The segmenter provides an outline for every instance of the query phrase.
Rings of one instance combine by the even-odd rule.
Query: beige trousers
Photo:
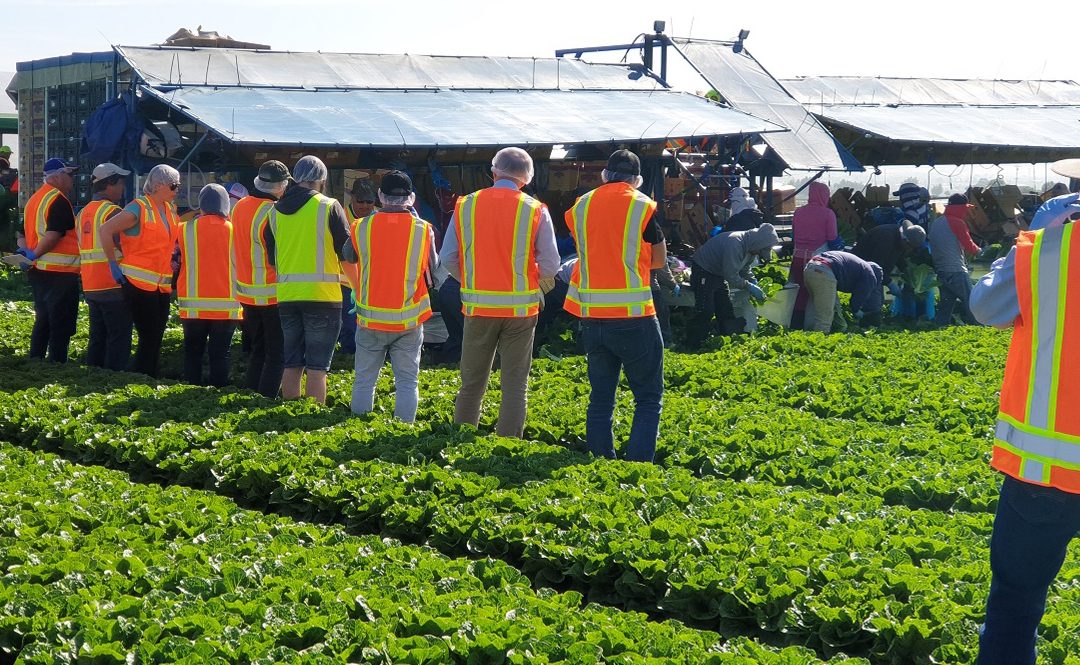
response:
[[[460,367],[462,385],[455,403],[455,423],[478,424],[483,397],[486,391],[496,351],[500,358],[500,372],[501,400],[496,432],[499,436],[522,437],[527,409],[527,388],[532,359],[532,348],[537,316],[523,318],[465,317]]]

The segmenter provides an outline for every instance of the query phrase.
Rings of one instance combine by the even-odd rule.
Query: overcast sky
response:
[[[0,0],[6,31],[0,47],[0,71],[13,71],[15,62],[84,51],[108,50],[110,44],[143,45],[160,42],[180,27],[212,29],[242,40],[266,43],[279,50],[551,56],[555,48],[628,42],[658,19],[666,20],[668,35],[732,39],[742,27],[751,30],[747,48],[777,77],[808,75],[865,75],[966,78],[1080,78],[1077,50],[1080,3],[1063,0],[1045,0],[1034,6],[1015,5],[1012,12],[989,3],[908,0],[904,2],[857,0],[746,2],[669,2],[629,0],[553,0],[517,3],[429,1],[245,0],[164,2],[155,0]]]

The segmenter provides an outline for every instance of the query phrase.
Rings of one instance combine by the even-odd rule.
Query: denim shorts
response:
[[[302,368],[326,372],[330,367],[341,325],[341,307],[336,303],[293,302],[279,304],[279,312],[284,341],[284,368]]]

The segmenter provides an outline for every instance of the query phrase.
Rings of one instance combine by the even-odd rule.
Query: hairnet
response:
[[[143,193],[147,195],[152,194],[162,187],[167,187],[175,183],[180,183],[180,173],[174,168],[168,165],[160,164],[153,167],[147,175],[143,183]]]
[[[230,202],[227,190],[222,186],[215,183],[211,183],[202,188],[199,195],[199,208],[202,214],[216,214],[222,216],[228,216],[230,208]]]
[[[293,170],[293,178],[297,183],[326,181],[328,178],[328,171],[326,166],[321,159],[312,155],[304,155],[296,164]]]
[[[515,147],[508,147],[498,151],[492,159],[492,169],[500,174],[521,180],[527,184],[532,181],[534,173],[533,159],[525,150]]]

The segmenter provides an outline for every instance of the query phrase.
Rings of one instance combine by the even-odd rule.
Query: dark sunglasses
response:
[[[365,199],[357,201],[361,204],[375,205],[375,200],[366,199]]]
[[[170,190],[175,191],[176,191],[180,188],[181,184],[182,183],[176,182],[178,183],[173,183],[169,185]]]

